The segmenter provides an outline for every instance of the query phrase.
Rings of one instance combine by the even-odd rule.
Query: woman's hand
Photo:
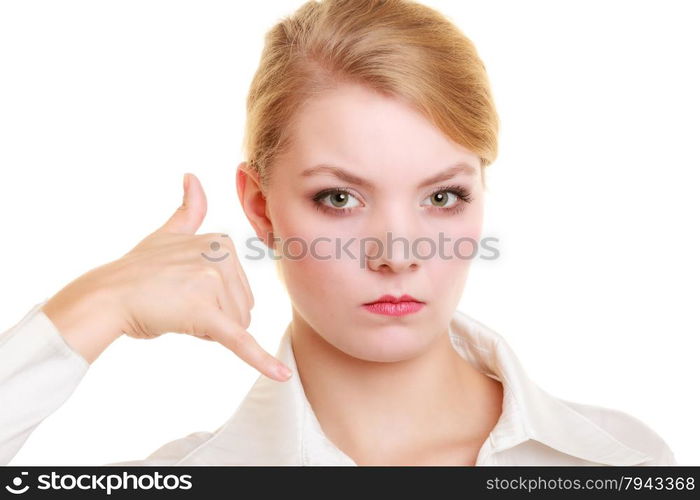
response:
[[[282,381],[287,380],[284,365],[260,346],[248,331],[254,300],[247,278],[237,257],[235,246],[227,235],[215,233],[195,235],[205,216],[207,208],[206,196],[197,177],[186,173],[183,203],[164,225],[148,236],[121,258],[92,270],[76,279],[55,295],[44,305],[43,310],[61,332],[68,343],[90,363],[114,340],[123,334],[136,338],[155,338],[167,332],[186,333],[206,340],[219,342],[256,369],[271,378]]]

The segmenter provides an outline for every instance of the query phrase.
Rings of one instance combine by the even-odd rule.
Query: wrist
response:
[[[121,322],[117,319],[116,309],[107,293],[100,289],[88,294],[80,293],[77,284],[72,283],[60,291],[45,303],[42,310],[54,325],[70,347],[90,364],[115,340],[122,335]]]

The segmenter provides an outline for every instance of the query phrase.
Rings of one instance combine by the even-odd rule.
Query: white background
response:
[[[696,56],[700,41],[694,2],[424,1],[450,17],[475,43],[489,73],[502,125],[499,157],[486,173],[489,186],[484,234],[500,238],[501,259],[491,262],[475,261],[459,308],[503,334],[537,383],[560,398],[621,409],[643,420],[669,443],[681,464],[700,464],[697,390],[700,374],[697,308],[700,246],[698,228],[700,78]],[[241,160],[246,90],[257,66],[266,29],[301,5],[302,1],[229,2],[120,1],[0,2],[0,215],[2,223],[0,332],[14,324],[32,307],[87,270],[120,257],[170,216],[180,203],[182,174],[189,170],[200,177],[209,200],[209,212],[199,232],[225,232],[232,236],[242,257],[246,238],[255,236],[242,212],[235,188],[235,167]],[[67,402],[36,428],[12,464],[99,464],[145,457],[164,443],[198,430],[213,430],[228,419],[259,374],[221,345],[173,333],[151,341],[121,337],[95,362]],[[256,299],[250,331],[273,353],[292,312],[271,261],[242,261]]]

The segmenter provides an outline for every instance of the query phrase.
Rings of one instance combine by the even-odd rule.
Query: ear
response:
[[[238,196],[245,214],[257,235],[268,247],[273,248],[272,241],[273,226],[268,216],[268,212],[267,201],[262,190],[258,174],[244,161],[239,164],[237,169],[236,178]]]

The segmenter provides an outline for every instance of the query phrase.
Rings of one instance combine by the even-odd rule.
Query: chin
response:
[[[360,334],[356,331],[347,333],[350,338],[336,339],[330,343],[349,356],[362,360],[372,362],[396,362],[411,359],[421,354],[427,349],[430,339],[425,338],[420,332],[426,332],[422,329],[403,326],[386,326],[366,329]]]

